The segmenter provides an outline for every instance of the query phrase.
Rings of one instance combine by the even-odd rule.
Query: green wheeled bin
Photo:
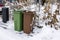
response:
[[[21,11],[14,11],[14,27],[15,31],[22,31],[23,29],[23,12]]]

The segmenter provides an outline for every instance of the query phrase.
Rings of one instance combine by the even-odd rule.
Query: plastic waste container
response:
[[[3,7],[2,10],[2,20],[5,24],[8,20],[9,22],[9,8]]]
[[[29,11],[28,12],[24,11],[24,15],[23,24],[23,29],[24,33],[29,34],[32,32],[32,26],[31,23],[32,25],[32,20],[34,15],[33,12]]]
[[[23,27],[23,15],[22,11],[14,11],[14,27],[15,31],[22,31]]]

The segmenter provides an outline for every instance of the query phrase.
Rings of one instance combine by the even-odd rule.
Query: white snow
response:
[[[45,26],[41,29],[40,29],[36,27],[33,28],[35,28],[33,32],[35,33],[31,33],[29,36],[26,34],[22,32],[24,31],[20,32],[16,32],[13,30],[10,29],[12,28],[4,29],[1,27],[0,28],[0,40],[60,40],[60,30],[55,30],[54,28],[50,28],[50,26],[47,26],[43,25]],[[11,28],[13,26],[10,25],[11,24],[9,24]],[[18,34],[21,33],[23,34]],[[10,23],[12,22],[8,22]],[[31,35],[32,35],[32,36],[31,37]]]

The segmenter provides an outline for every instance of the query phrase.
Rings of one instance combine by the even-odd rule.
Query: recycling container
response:
[[[15,31],[22,31],[23,27],[23,12],[21,11],[14,11],[14,27]]]
[[[5,24],[8,20],[9,22],[9,8],[3,7],[2,10],[2,20]]]
[[[29,34],[32,32],[32,24],[31,26],[32,20],[34,15],[33,12],[29,11],[28,12],[24,11],[24,15],[23,22],[23,29],[24,33]]]

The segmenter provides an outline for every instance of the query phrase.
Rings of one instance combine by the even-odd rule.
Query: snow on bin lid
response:
[[[24,12],[23,10],[24,14],[34,14],[35,12],[36,11],[31,12],[33,11],[29,11],[25,10]]]

